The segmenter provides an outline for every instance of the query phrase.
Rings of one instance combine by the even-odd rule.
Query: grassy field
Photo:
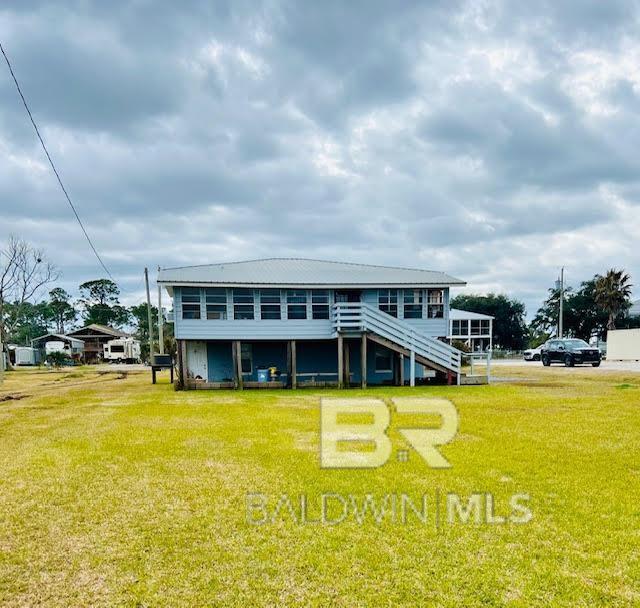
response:
[[[640,604],[640,379],[637,375],[537,367],[499,370],[513,381],[484,387],[391,388],[347,391],[176,392],[165,382],[152,387],[149,374],[98,373],[88,369],[55,372],[21,371],[8,374],[0,390],[0,604],[4,606],[223,606],[277,605],[396,606],[402,605],[475,606],[631,606]],[[453,467],[445,470],[431,469],[412,451],[406,463],[395,458],[376,470],[320,470],[319,465],[319,398],[346,395],[355,397],[436,396],[451,398],[460,413],[460,430],[454,441],[441,450]],[[262,526],[247,521],[247,492],[269,496],[271,511],[281,495],[309,497],[309,519],[317,514],[322,493],[362,496],[395,493],[432,498],[427,522],[365,519],[361,525],[353,516],[336,525],[299,522],[286,509]],[[446,521],[444,502],[448,493],[494,495],[496,514],[509,515],[509,496],[528,493],[533,517],[527,524]],[[396,428],[390,433],[396,449],[404,447]]]

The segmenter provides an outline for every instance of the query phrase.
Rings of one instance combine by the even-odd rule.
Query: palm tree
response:
[[[604,276],[600,275],[596,275],[594,295],[597,305],[608,314],[607,330],[611,330],[615,329],[615,318],[630,305],[631,289],[630,276],[623,270],[618,270],[611,268]]]

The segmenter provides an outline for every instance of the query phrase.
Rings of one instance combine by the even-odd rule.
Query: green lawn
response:
[[[396,606],[400,605],[477,606],[631,606],[640,604],[640,379],[638,375],[533,366],[529,369],[499,369],[515,381],[483,387],[392,388],[342,391],[176,392],[167,384],[150,385],[150,374],[99,374],[89,369],[55,372],[20,371],[8,374],[1,387],[0,402],[0,604],[4,606],[228,606],[277,605]],[[454,441],[441,450],[453,467],[445,470],[431,469],[412,451],[406,463],[395,458],[375,470],[320,470],[319,465],[319,401],[321,396],[364,396],[437,396],[451,398],[460,413],[460,429]],[[425,493],[435,501],[426,524],[413,517],[404,522],[345,519],[340,525],[299,523],[286,512],[263,526],[247,522],[246,497],[251,492],[270,496],[272,509],[280,495],[308,496],[310,517],[316,516],[321,494],[364,495],[406,494],[417,499]],[[474,493],[493,494],[497,513],[509,514],[509,496],[528,493],[533,519],[527,524],[449,523],[442,513],[447,492],[467,497]],[[404,447],[396,428],[391,433],[395,449]],[[441,518],[434,521],[437,500]]]

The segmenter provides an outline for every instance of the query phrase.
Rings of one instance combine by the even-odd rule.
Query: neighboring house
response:
[[[451,308],[449,315],[449,332],[447,337],[450,342],[457,340],[465,342],[472,352],[492,350],[493,345],[492,341],[493,327],[493,316],[456,309]]]
[[[67,333],[67,336],[80,339],[84,342],[84,358],[86,363],[96,363],[103,360],[104,346],[108,341],[117,338],[129,337],[129,334],[107,326],[98,324],[91,324],[81,328]]]
[[[56,352],[62,352],[71,358],[78,360],[82,359],[84,354],[84,344],[83,340],[62,334],[50,333],[31,340],[31,346],[41,352],[43,361],[49,353]]]
[[[460,378],[460,352],[445,342],[449,326],[449,289],[466,283],[444,273],[432,271],[313,260],[278,258],[252,261],[162,269],[157,280],[173,298],[180,377],[185,388],[322,385],[415,384],[416,380],[438,373],[450,382]]]

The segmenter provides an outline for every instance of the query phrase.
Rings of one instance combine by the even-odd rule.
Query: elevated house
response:
[[[449,329],[448,338],[450,343],[454,341],[462,341],[474,352],[492,350],[493,346],[492,335],[493,337],[493,316],[451,308],[449,312]]]
[[[444,273],[425,270],[300,259],[266,259],[252,261],[161,269],[157,280],[173,297],[180,377],[184,388],[194,388],[323,385],[413,384],[436,375],[450,383],[460,381],[461,353],[446,342],[449,331],[449,289],[466,283]]]
[[[109,341],[115,338],[125,338],[130,336],[126,332],[107,326],[99,324],[89,324],[89,325],[67,333],[67,337],[76,338],[82,340],[84,344],[84,361],[87,363],[96,363],[103,360],[104,352],[104,345]]]

